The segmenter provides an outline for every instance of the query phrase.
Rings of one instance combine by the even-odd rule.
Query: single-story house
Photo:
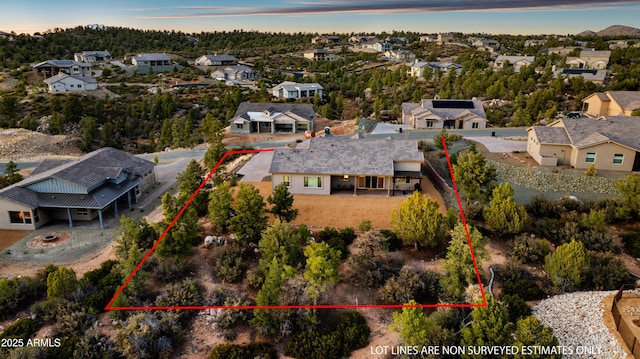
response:
[[[494,60],[493,65],[494,70],[499,70],[505,68],[505,65],[509,64],[508,65],[514,68],[514,73],[519,73],[522,66],[529,66],[535,63],[535,56],[510,56],[500,55]]]
[[[74,60],[80,62],[90,63],[103,62],[108,62],[112,60],[110,53],[106,50],[102,51],[85,51],[78,53],[74,53]]]
[[[409,68],[407,74],[414,77],[424,77],[424,71],[428,68],[430,68],[434,74],[441,74],[446,75],[454,71],[458,74],[462,71],[462,66],[456,63],[450,62],[428,62],[420,60],[415,60],[407,64]]]
[[[546,44],[547,40],[545,39],[527,39],[529,40],[525,40],[524,47],[539,46],[543,46]]]
[[[596,84],[603,85],[606,79],[607,74],[607,70],[586,69],[564,68],[556,68],[553,73],[555,78],[559,78],[570,79],[576,77],[582,77],[585,82],[591,82]]]
[[[38,228],[53,220],[67,220],[71,228],[75,221],[91,221],[98,218],[100,227],[104,228],[103,217],[107,210],[112,210],[114,218],[118,218],[119,208],[131,208],[133,203],[137,202],[143,192],[155,182],[154,163],[134,156],[113,148],[103,148],[87,154],[75,160],[66,161],[54,160],[46,160],[25,179],[0,191],[0,229],[29,230]]]
[[[272,103],[261,103],[243,102],[239,106],[234,116],[231,120],[230,129],[231,133],[275,133],[280,132],[293,133],[302,132],[313,129],[316,114],[312,104]]]
[[[195,66],[220,66],[237,65],[238,61],[234,56],[226,54],[215,54],[211,55],[203,55],[195,60]]]
[[[570,165],[575,168],[584,169],[593,164],[600,170],[629,171],[640,171],[640,117],[632,116],[607,116],[596,119],[592,118],[566,118],[555,121],[547,126],[533,126],[528,129],[528,136],[527,151],[535,161],[544,166]]]
[[[604,116],[631,115],[636,110],[640,109],[640,91],[607,91],[593,93],[582,100],[582,112],[594,117]]]
[[[414,190],[422,177],[421,166],[424,160],[424,155],[418,148],[416,140],[352,138],[336,137],[314,137],[297,145],[296,148],[275,148],[270,169],[273,188],[282,183],[287,185],[292,194],[318,194],[327,195],[341,191],[355,195],[364,191],[376,190],[391,196],[398,191],[406,192]]]
[[[485,112],[481,101],[476,99],[468,100],[452,100],[430,99],[424,99],[419,103],[402,103],[402,123],[416,129],[427,129],[436,128],[453,129],[477,129],[486,128],[487,120]]]
[[[332,61],[336,59],[338,57],[333,53],[332,53],[325,49],[314,49],[307,51],[303,52],[303,57],[310,60],[315,61]]]
[[[258,74],[250,67],[243,65],[236,65],[234,66],[229,66],[222,68],[220,68],[212,72],[211,77],[217,80],[223,81],[224,80],[229,80],[252,81],[258,79]]]
[[[139,72],[146,72],[150,71],[154,72],[171,71],[174,69],[174,65],[172,63],[170,57],[163,53],[143,53],[138,55],[131,58],[132,64],[136,67]]]
[[[359,47],[362,49],[370,49],[375,51],[376,52],[384,52],[393,50],[393,44],[387,41],[377,41],[375,42],[366,42],[360,43]]]
[[[451,33],[439,33],[437,36],[437,43],[441,45],[443,45],[447,43],[452,43],[457,41],[456,37]]]
[[[336,44],[340,42],[340,38],[339,36],[327,35],[319,35],[321,36],[316,36],[311,39],[311,43],[314,44]]]
[[[286,81],[272,88],[271,91],[274,97],[288,99],[294,99],[311,98],[317,96],[322,97],[322,92],[323,88],[320,84],[316,83],[301,83]]]
[[[71,91],[94,90],[98,89],[98,84],[96,79],[91,77],[86,77],[71,75],[66,74],[61,72],[54,76],[46,79],[43,81],[49,86],[49,92],[64,92]]]
[[[91,64],[72,60],[49,60],[32,65],[37,78],[40,74],[45,79],[56,75],[61,72],[71,75],[85,77],[89,77],[92,75],[91,68]]]
[[[412,52],[408,50],[397,49],[395,50],[386,51],[384,54],[385,57],[394,61],[410,61],[415,59],[415,54]]]
[[[582,50],[579,57],[567,57],[566,62],[567,66],[574,68],[597,69],[606,69],[608,65],[609,60],[611,53],[611,51]]]

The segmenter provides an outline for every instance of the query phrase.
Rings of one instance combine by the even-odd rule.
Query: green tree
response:
[[[463,224],[460,222],[450,231],[451,239],[447,251],[444,267],[446,273],[442,278],[441,283],[442,287],[447,293],[455,298],[461,298],[467,286],[478,283],[478,279],[476,274],[470,249],[465,229]],[[475,227],[468,226],[469,232],[478,270],[482,276],[482,260],[487,258],[487,252],[485,246],[486,239],[482,235]]]
[[[143,251],[150,249],[155,241],[158,237],[157,231],[143,218],[138,221],[122,215],[120,219],[120,227],[115,237],[116,239],[116,246],[115,251],[118,259],[126,259],[128,255],[129,250],[134,243]]]
[[[221,183],[223,184],[218,185],[210,192],[208,209],[209,211],[209,218],[215,229],[221,232],[226,232],[228,228],[230,219],[231,219],[233,212],[232,205],[233,199],[227,182]]]
[[[619,180],[616,185],[617,192],[623,197],[623,202],[628,209],[632,212],[637,214],[640,213],[640,174],[633,174],[628,176],[624,179]]]
[[[462,336],[461,345],[466,346],[503,346],[510,345],[513,324],[509,323],[507,314],[498,302],[490,295],[487,299],[487,306],[474,308],[471,314],[472,318],[472,322],[469,326],[462,329]],[[462,358],[505,358],[508,356],[480,356],[465,354]]]
[[[528,216],[524,207],[516,203],[513,197],[514,192],[509,183],[505,182],[500,184],[494,188],[492,198],[488,206],[484,211],[484,219],[491,227],[494,232],[500,236],[507,234],[517,234],[523,230],[528,220]]]
[[[416,249],[420,246],[434,247],[439,243],[443,236],[444,228],[443,221],[443,217],[439,210],[439,206],[438,202],[417,191],[416,191],[401,203],[399,208],[392,210],[392,225],[395,232],[405,245],[413,244]]]
[[[119,258],[118,269],[123,279],[124,278],[128,278],[133,272],[144,257],[143,252],[134,241],[129,247],[126,257]],[[128,285],[126,286],[123,294],[118,298],[126,302],[126,298],[122,295],[126,294],[133,296],[137,296],[144,292],[146,288],[146,281],[150,276],[149,272],[145,269],[141,267],[132,278]]]
[[[292,208],[294,199],[292,194],[290,194],[288,190],[288,186],[284,183],[279,183],[274,189],[272,195],[268,196],[267,201],[272,206],[269,212],[273,214],[281,221],[286,222],[290,222],[294,220],[297,216],[298,210]]]
[[[231,225],[231,229],[237,236],[241,240],[248,243],[257,243],[260,238],[262,232],[267,226],[267,220],[264,200],[257,188],[249,184],[241,183],[239,187],[238,194],[234,204],[234,211],[236,215],[230,221]]]
[[[313,300],[315,305],[318,298],[327,289],[329,285],[336,283],[341,279],[338,270],[339,261],[341,256],[340,251],[332,248],[326,243],[322,242],[313,242],[305,248],[304,253],[306,260],[306,265],[304,277],[309,283],[308,293]]]
[[[47,277],[47,298],[50,299],[56,298],[63,299],[67,298],[75,289],[78,283],[75,271],[72,269],[63,267],[59,267],[56,271],[50,273]]]
[[[559,345],[558,339],[554,337],[552,329],[547,327],[543,326],[535,316],[528,316],[517,321],[515,333],[515,341],[514,345],[520,348],[519,353],[514,356],[514,358],[523,359],[527,358],[536,359],[548,358],[553,359],[558,359],[563,356],[560,354],[552,354],[526,353],[522,349],[525,347],[533,347],[537,346],[542,347],[551,347]]]
[[[460,187],[464,194],[467,201],[482,200],[487,198],[492,189],[492,182],[495,181],[497,175],[495,167],[486,163],[484,156],[480,153],[476,151],[470,151],[459,156],[457,162],[453,167],[456,182]]]
[[[402,339],[402,344],[406,346],[422,346],[429,342],[432,330],[435,325],[432,321],[427,318],[423,309],[419,307],[415,307],[417,301],[411,300],[406,307],[403,307],[401,312],[393,312],[393,322],[391,325],[391,329],[399,334]]]
[[[81,146],[82,150],[88,152],[93,149],[93,144],[97,131],[97,123],[95,117],[87,116],[82,119],[79,123],[81,130],[82,135],[81,140]]]
[[[206,173],[205,169],[201,167],[199,163],[192,159],[183,172],[178,175],[177,179],[179,195],[179,201],[183,206],[200,186],[205,178]],[[196,209],[198,216],[204,215],[207,211],[207,203],[211,186],[208,182],[202,188],[194,198],[190,206]]]
[[[172,256],[178,259],[184,258],[190,253],[192,248],[198,237],[198,218],[196,210],[192,207],[188,207],[174,224],[170,231],[169,231],[158,245],[155,252],[159,257],[164,258]],[[172,221],[173,217],[164,219],[167,225]]]
[[[261,306],[275,306],[280,304],[279,301],[282,285],[285,278],[285,272],[282,263],[279,262],[278,258],[274,256],[269,262],[266,272],[265,280],[261,288],[256,297],[256,305]],[[253,311],[254,317],[250,323],[259,330],[264,335],[274,335],[280,326],[280,321],[273,309],[258,308]]]
[[[589,255],[582,242],[573,240],[560,246],[554,252],[546,256],[544,267],[550,277],[553,284],[561,287],[562,291],[569,290],[580,284],[582,280],[582,274],[589,264],[590,260]]]
[[[276,219],[272,225],[263,233],[258,244],[259,251],[262,257],[260,261],[260,268],[266,272],[269,264],[276,257],[281,265],[288,267],[287,271],[293,271],[293,268],[304,261],[304,255],[302,248],[305,242],[306,238],[302,238],[297,232],[296,234],[288,223],[283,223]]]
[[[50,118],[49,123],[49,130],[51,134],[55,135],[59,135],[64,134],[65,130],[65,120],[63,116],[59,113],[57,112],[53,112]]]

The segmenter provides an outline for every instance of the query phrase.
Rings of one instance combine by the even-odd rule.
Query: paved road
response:
[[[453,134],[459,134],[466,137],[491,136],[493,132],[498,137],[505,137],[526,136],[527,134],[526,127],[515,127],[513,128],[493,128],[469,130],[447,130],[448,133]],[[403,131],[403,133],[370,134],[365,137],[372,138],[383,138],[390,137],[400,139],[432,139],[436,134],[440,132],[440,128],[436,130],[417,130]]]

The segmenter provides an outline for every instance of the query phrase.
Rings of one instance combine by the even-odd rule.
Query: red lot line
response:
[[[414,304],[370,305],[309,305],[287,306],[216,306],[210,305],[188,306],[112,306],[115,301],[156,248],[204,186],[211,178],[228,155],[242,154],[262,152],[273,152],[274,148],[268,149],[228,151],[210,172],[205,179],[161,235],[154,245],[147,253],[133,271],[127,278],[124,283],[116,292],[105,308],[105,310],[120,311],[176,310],[232,309],[347,309],[360,309],[373,308],[386,309],[409,308],[473,308],[486,306],[487,304],[474,253],[472,247],[459,195],[454,178],[447,148],[443,136],[444,149],[453,181],[455,191],[460,210],[461,215],[472,257],[477,279],[480,287],[483,303],[469,304],[470,303],[434,304]]]

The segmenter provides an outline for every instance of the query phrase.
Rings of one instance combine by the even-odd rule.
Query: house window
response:
[[[472,128],[475,129],[479,128],[479,123],[477,122],[473,122],[472,124]]]
[[[410,182],[410,178],[408,177],[398,177],[395,179],[395,183],[400,184],[405,184]]]
[[[307,188],[322,188],[322,177],[306,177],[305,175],[304,180],[304,187]]]
[[[141,192],[140,190],[140,186],[138,185],[134,187],[135,195],[136,196],[140,196]]]
[[[621,164],[623,163],[623,159],[624,155],[622,154],[614,154],[613,163],[614,164]]]
[[[288,187],[290,186],[290,176],[286,175],[282,177],[284,178],[283,179],[282,183],[286,184],[284,185]]]
[[[236,124],[237,129],[243,129],[243,124]]]
[[[88,216],[89,213],[87,209],[76,209],[76,215],[81,216]]]
[[[596,154],[594,153],[587,153],[585,162],[586,161],[588,163],[594,163],[595,161]]]
[[[23,224],[24,222],[23,212],[19,211],[9,211],[10,223],[16,223]]]
[[[359,187],[361,188],[380,189],[384,188],[384,177],[380,176],[362,176],[364,177],[359,177]]]
[[[31,214],[29,211],[25,211],[27,212],[23,212],[24,222],[24,223],[28,224],[30,224],[32,223]]]
[[[434,126],[434,121],[426,121],[426,127],[429,128],[433,128]]]

